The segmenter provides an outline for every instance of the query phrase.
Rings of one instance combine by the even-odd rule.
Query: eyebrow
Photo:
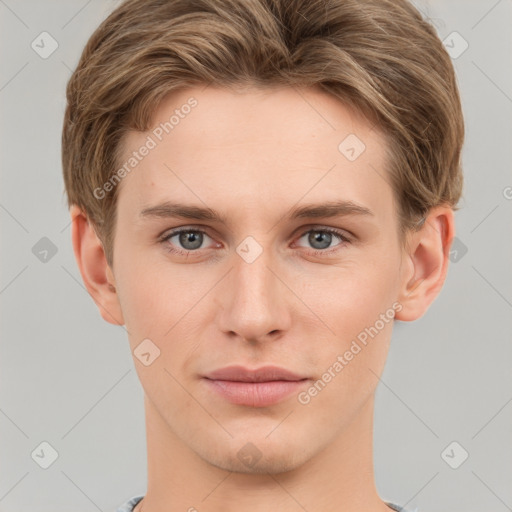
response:
[[[181,218],[195,220],[216,221],[227,225],[227,218],[223,215],[210,208],[166,201],[162,203],[144,208],[139,215],[142,219],[151,218]],[[330,201],[319,204],[308,204],[292,209],[284,218],[288,220],[292,220],[300,218],[329,218],[353,215],[373,216],[375,214],[368,208],[350,201],[340,200],[338,201]]]

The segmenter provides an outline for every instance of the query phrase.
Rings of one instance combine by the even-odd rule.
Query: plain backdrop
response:
[[[88,0],[0,0],[0,39],[2,63],[0,81],[1,176],[0,193],[1,258],[0,269],[1,332],[0,387],[0,512],[77,512],[112,511],[131,496],[146,491],[146,454],[143,398],[124,329],[105,323],[82,283],[72,250],[60,159],[60,141],[65,100],[65,86],[91,33],[116,5],[113,1]],[[376,482],[381,498],[423,512],[504,512],[512,509],[512,341],[512,237],[510,232],[512,205],[511,145],[512,119],[512,2],[508,0],[433,0],[414,3],[430,19],[452,54],[462,97],[467,133],[463,156],[466,183],[460,211],[456,213],[457,237],[446,284],[428,313],[415,323],[396,323],[390,353],[377,393],[374,438]],[[52,453],[59,456],[46,470],[41,465],[51,461]],[[45,45],[34,46],[44,37]]]

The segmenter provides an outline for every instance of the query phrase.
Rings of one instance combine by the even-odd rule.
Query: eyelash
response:
[[[328,255],[338,250],[343,246],[351,242],[350,239],[341,232],[335,229],[326,227],[319,228],[311,228],[303,232],[299,237],[299,239],[309,232],[331,233],[340,239],[340,244],[334,246],[325,250],[313,249],[309,252],[316,256],[323,256]],[[198,253],[201,249],[193,250],[195,251],[177,249],[173,248],[168,242],[171,238],[184,232],[189,233],[189,232],[200,233],[210,236],[206,231],[193,227],[184,227],[182,228],[176,229],[160,238],[160,242],[165,245],[165,248],[168,252],[182,256],[188,256],[194,253]]]

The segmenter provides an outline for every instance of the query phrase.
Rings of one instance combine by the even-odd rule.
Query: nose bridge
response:
[[[233,255],[233,268],[229,276],[229,281],[226,285],[224,294],[221,327],[224,332],[233,332],[245,339],[255,340],[275,331],[287,329],[288,315],[286,309],[283,285],[271,270],[275,265],[273,254],[270,245],[263,246],[252,237],[247,237],[236,249],[236,254]]]

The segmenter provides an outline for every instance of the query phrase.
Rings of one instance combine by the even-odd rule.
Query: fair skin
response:
[[[307,378],[301,391],[308,390],[367,327],[374,326],[382,313],[395,309],[395,320],[412,321],[422,316],[441,289],[446,276],[449,244],[454,235],[453,211],[444,205],[432,209],[421,229],[408,235],[406,248],[400,245],[396,201],[385,179],[385,140],[374,126],[319,89],[284,88],[232,90],[213,86],[186,89],[168,95],[155,113],[153,127],[166,120],[193,95],[199,103],[120,183],[112,269],[106,262],[102,245],[82,211],[72,206],[74,252],[85,284],[106,322],[126,326],[132,352],[147,337],[160,349],[160,356],[147,367],[134,356],[134,364],[144,390],[148,457],[148,489],[136,512],[192,511],[205,512],[304,512],[390,512],[375,488],[372,452],[374,394],[385,363],[394,321],[384,322],[377,335],[307,404],[299,402],[297,393],[267,408],[232,404],[205,385],[204,373],[234,364],[255,368],[268,364],[284,367]],[[224,216],[227,222],[139,215],[142,210],[165,201],[210,208]],[[287,218],[296,207],[340,200],[349,201],[371,211],[328,217]],[[351,162],[337,149],[341,141],[352,132],[367,146],[358,158]],[[263,252],[250,264],[235,250],[250,235]],[[124,141],[125,157],[145,143],[148,133],[130,132]],[[262,457],[250,467],[236,455],[248,443],[252,443]],[[177,227],[189,227],[196,237],[158,240]],[[339,231],[348,241],[321,231],[327,227]],[[169,253],[168,247],[190,254]]]

